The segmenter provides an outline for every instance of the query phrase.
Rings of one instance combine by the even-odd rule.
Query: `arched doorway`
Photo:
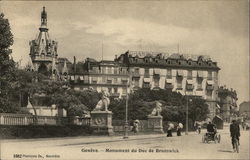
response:
[[[38,71],[38,72],[48,76],[49,74],[49,72],[47,66],[43,63],[39,66]]]

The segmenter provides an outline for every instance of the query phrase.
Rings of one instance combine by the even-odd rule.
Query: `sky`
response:
[[[15,61],[21,61],[22,65],[28,64],[29,56],[29,41],[35,39],[39,32],[40,20],[40,14],[44,5],[48,15],[48,25],[50,37],[58,42],[58,51],[59,57],[65,57],[72,61],[75,55],[78,61],[82,61],[86,58],[89,57],[101,60],[103,52],[103,59],[108,60],[113,60],[116,55],[120,55],[128,50],[139,51],[148,51],[172,53],[178,51],[179,44],[179,52],[184,54],[205,55],[209,55],[218,65],[221,69],[219,72],[219,84],[236,90],[238,94],[238,104],[244,101],[249,101],[249,8],[249,4],[247,0],[233,0],[205,1],[201,0],[175,1],[168,0],[164,1],[107,1],[104,0],[100,1],[0,1],[0,12],[3,12],[9,20],[14,38],[13,52],[12,55]]]

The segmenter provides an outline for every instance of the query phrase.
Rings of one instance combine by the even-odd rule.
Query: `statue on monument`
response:
[[[108,111],[108,107],[110,103],[110,101],[109,96],[110,96],[108,92],[103,90],[102,91],[102,97],[100,101],[99,99],[99,101],[94,109],[94,111]]]
[[[161,107],[162,105],[163,104],[158,101],[156,101],[155,104],[156,106],[155,107],[149,116],[161,116],[162,107],[161,109]]]

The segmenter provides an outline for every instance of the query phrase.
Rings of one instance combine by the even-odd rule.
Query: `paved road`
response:
[[[123,140],[122,137],[87,137],[65,138],[47,139],[25,140],[5,140],[1,142],[1,147],[2,159],[13,159],[13,154],[20,154],[23,159],[105,159],[177,159],[249,159],[249,131],[242,131],[240,150],[240,153],[232,153],[232,149],[228,130],[221,130],[220,133],[222,138],[221,143],[217,144],[213,143],[205,144],[201,142],[202,135],[199,135],[193,132],[188,135],[184,135],[180,137],[167,137],[164,135],[148,135],[130,136],[128,140]],[[36,158],[36,156],[40,155],[45,158]]]

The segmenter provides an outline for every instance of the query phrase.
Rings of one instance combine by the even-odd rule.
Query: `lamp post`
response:
[[[128,98],[128,93],[129,81],[130,83],[129,78],[130,78],[128,73],[128,81],[126,87],[126,99],[125,114],[125,124],[124,128],[125,130],[123,139],[127,139],[128,137],[128,129],[129,125],[128,124],[128,100],[129,96]]]
[[[189,101],[192,102],[192,99],[189,99],[187,95],[186,96],[186,100],[187,98],[186,103],[186,130],[185,134],[188,135],[188,115],[189,111],[188,113],[189,106],[188,103]]]

